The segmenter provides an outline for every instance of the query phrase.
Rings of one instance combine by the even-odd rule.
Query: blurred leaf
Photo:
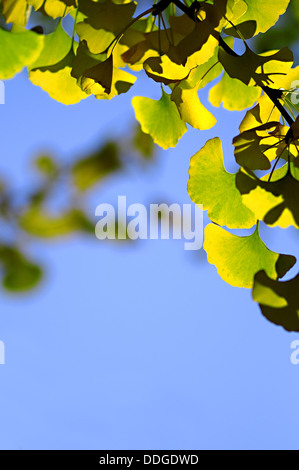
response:
[[[90,232],[90,227],[85,216],[79,211],[74,209],[56,217],[49,214],[46,211],[39,207],[33,207],[22,215],[19,221],[20,227],[32,236],[43,238],[49,238],[62,237],[78,231],[86,231]]]
[[[26,0],[2,0],[2,13],[5,18],[7,23],[14,23],[18,25],[25,26],[27,21],[28,4]]]
[[[75,186],[81,191],[85,191],[90,189],[97,184],[103,179],[112,173],[120,169],[122,165],[120,160],[118,147],[113,143],[107,143],[100,152],[78,161],[72,168],[72,174]]]
[[[143,156],[148,159],[152,158],[155,150],[155,146],[154,142],[152,138],[149,134],[145,134],[142,130],[140,126],[141,125],[137,125],[133,141],[134,146],[141,154]]]
[[[36,11],[41,10],[46,14],[54,19],[65,16],[73,10],[77,6],[78,2],[77,0],[27,0],[29,4],[33,6]]]
[[[56,173],[57,175],[58,167],[58,163],[53,159],[55,158],[45,155],[43,156],[39,156],[39,157],[35,159],[34,163],[36,167],[40,172],[46,176],[50,177],[55,175]]]
[[[5,289],[14,292],[20,292],[29,290],[35,287],[40,281],[42,277],[42,271],[40,267],[27,260],[19,251],[14,248],[5,246],[0,246],[0,263],[2,264],[3,272],[3,277],[2,282]]]

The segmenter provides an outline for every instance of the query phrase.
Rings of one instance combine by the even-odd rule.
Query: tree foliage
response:
[[[124,0],[2,0],[2,11],[7,25],[0,29],[0,79],[8,79],[27,66],[30,80],[59,102],[70,105],[92,96],[99,100],[110,99],[129,91],[142,71],[162,89],[159,100],[134,95],[132,103],[142,130],[141,136],[149,135],[151,140],[164,149],[175,147],[189,125],[201,131],[211,129],[217,120],[199,99],[199,91],[209,86],[209,99],[212,105],[232,111],[248,110],[240,124],[238,136],[233,136],[234,157],[240,169],[234,174],[228,173],[224,167],[221,140],[217,137],[210,140],[191,160],[188,192],[194,203],[203,205],[211,221],[205,231],[205,248],[210,263],[216,266],[221,277],[233,286],[253,289],[253,297],[266,318],[288,330],[299,331],[298,278],[287,282],[281,281],[297,261],[293,256],[271,252],[260,237],[260,223],[270,226],[299,228],[299,122],[295,81],[299,80],[299,67],[295,67],[292,53],[284,44],[279,50],[266,47],[263,53],[255,53],[252,38],[267,36],[289,5],[289,0],[202,0],[161,0],[142,12],[143,2]],[[28,213],[23,214],[20,223],[24,229],[35,235],[59,233],[78,228],[90,229],[85,217],[73,208],[59,220],[45,218],[40,212],[40,202]],[[93,156],[75,164],[70,171],[78,189],[83,194],[100,177],[119,165],[112,146],[102,150],[108,154],[104,164]],[[7,285],[13,273],[5,271],[7,257],[14,256],[21,270],[28,269],[28,279],[38,280],[39,272],[20,253],[5,252],[1,256]],[[52,33],[44,34],[41,28],[32,28],[30,23],[35,11],[52,20]],[[50,182],[57,169],[51,160],[40,161]],[[64,16],[73,18],[73,30],[70,35],[64,28]],[[231,234],[231,230],[252,229],[248,236]],[[295,19],[299,14],[299,3],[294,0],[292,6]],[[245,52],[239,53],[241,42]]]

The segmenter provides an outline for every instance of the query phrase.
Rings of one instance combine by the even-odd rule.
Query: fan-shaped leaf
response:
[[[137,120],[140,122],[143,132],[151,135],[155,143],[165,149],[176,146],[180,138],[183,136],[187,129],[186,124],[182,121],[175,103],[171,100],[168,94],[163,91],[161,99],[158,102],[149,98],[139,97],[134,97],[132,101]]]
[[[196,154],[192,158],[190,164],[188,190],[190,197],[194,203],[203,205],[203,209],[208,211],[208,215],[211,221],[223,226],[230,228],[250,228],[254,226],[256,222],[256,218],[252,212],[246,208],[242,202],[242,198],[236,187],[236,175],[228,173],[225,169],[223,161],[223,155],[221,142],[218,137],[207,142],[205,146]]]
[[[260,237],[258,229],[251,235],[247,237],[241,237],[233,235],[217,225],[209,224],[205,231],[205,241],[204,248],[208,256],[208,260],[211,264],[215,265],[221,278],[229,284],[236,287],[252,288],[255,274],[262,270],[266,271],[270,278],[274,279],[281,278],[293,267],[296,261],[294,257],[286,255],[281,255],[273,252],[268,249]]]

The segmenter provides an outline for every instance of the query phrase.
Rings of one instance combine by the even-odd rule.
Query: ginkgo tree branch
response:
[[[168,7],[172,3],[176,6],[191,19],[195,22],[197,22],[196,10],[200,7],[201,2],[195,1],[193,3],[190,7],[187,6],[179,0],[160,0],[154,7],[153,15],[158,15]],[[279,100],[283,93],[279,90],[273,89],[267,86],[261,82],[256,84],[261,87],[264,92],[271,100],[275,106],[280,112],[286,121],[290,126],[295,122],[288,112],[284,107]],[[224,41],[219,32],[215,31],[211,34],[218,40],[220,46],[230,55],[234,57],[240,57],[240,55],[230,48],[228,44]]]

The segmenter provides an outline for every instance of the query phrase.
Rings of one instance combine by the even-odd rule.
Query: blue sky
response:
[[[0,449],[299,449],[299,438],[297,426],[299,411],[299,367],[290,363],[290,343],[298,337],[272,325],[261,316],[258,306],[251,301],[249,291],[232,288],[220,280],[215,268],[207,264],[204,253],[184,252],[183,241],[146,241],[131,245],[101,243],[96,238],[88,240],[79,237],[59,242],[35,242],[32,252],[47,268],[46,279],[39,289],[27,296],[11,296],[1,291],[0,300],[0,338],[6,346],[6,364],[0,368]],[[26,176],[30,170],[30,158],[48,148],[64,159],[74,158],[108,137],[116,138],[130,131],[134,124],[134,114],[130,102],[132,94],[107,102],[90,99],[75,106],[66,107],[52,100],[40,89],[32,85],[24,72],[6,84],[6,106],[0,106],[1,134],[1,173],[12,179],[17,188],[26,187]],[[116,203],[118,195],[127,195],[129,203],[149,203],[164,198],[166,202],[189,203],[186,187],[190,157],[211,137],[218,135],[223,139],[227,169],[234,170],[231,140],[235,134],[241,115],[215,109],[218,125],[208,132],[189,130],[175,149],[158,152],[156,163],[143,172],[132,168],[110,180],[93,195],[88,209],[92,217],[99,202]],[[270,248],[299,254],[295,233],[262,229]],[[147,82],[140,78],[135,89],[136,94],[159,97],[160,88],[146,89]]]

